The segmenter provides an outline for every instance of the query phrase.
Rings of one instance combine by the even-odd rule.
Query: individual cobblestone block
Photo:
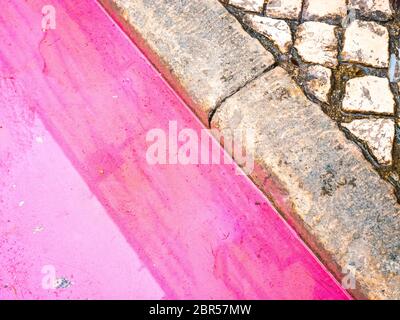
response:
[[[264,0],[228,0],[230,1],[226,1],[231,5],[244,10],[253,12],[257,12],[261,13],[263,10]]]
[[[304,0],[303,15],[303,19],[308,20],[333,19],[344,18],[347,13],[347,9],[346,0],[330,0],[326,1],[318,0]]]
[[[302,5],[302,0],[269,0],[266,6],[265,15],[269,17],[281,19],[288,19],[297,20],[300,16]]]
[[[292,40],[291,31],[289,25],[283,20],[274,19],[266,17],[262,17],[257,15],[248,14],[244,16],[243,21],[248,25],[255,31],[263,35],[274,43],[278,47],[281,52],[286,53],[288,52],[292,44]]]
[[[356,78],[349,80],[346,84],[346,90],[342,105],[343,111],[358,112],[371,112],[383,114],[394,114],[395,102],[394,97],[390,89],[388,79],[374,76],[365,76],[363,77]]]
[[[304,85],[307,91],[313,95],[319,100],[328,104],[329,100],[329,93],[331,89],[331,81],[332,71],[328,68],[318,65],[314,65],[312,66],[306,67],[304,71],[305,75]]]
[[[302,58],[307,62],[315,63],[330,67],[335,67],[338,63],[337,57],[338,53],[338,41],[335,35],[335,26],[319,22],[305,22],[298,27],[296,34],[295,47]]]
[[[375,22],[364,21],[356,20],[348,26],[345,32],[345,36],[344,47],[342,53],[342,59],[346,61],[358,63],[380,68],[386,68],[389,64],[389,34],[387,29]]]
[[[392,9],[390,4],[390,0],[349,0],[349,9],[356,9],[360,10],[361,14],[366,17],[370,18],[374,18],[382,20],[386,20],[390,19],[393,15]]]
[[[365,142],[379,163],[383,165],[392,165],[392,153],[395,131],[395,125],[393,120],[389,119],[358,119],[348,123],[343,123],[342,126],[346,128],[357,138],[362,141]]]

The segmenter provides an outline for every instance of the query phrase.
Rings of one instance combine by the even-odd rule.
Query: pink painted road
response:
[[[146,160],[146,133],[154,127],[167,131],[170,121],[176,121],[178,129],[191,128],[200,134],[202,126],[146,59],[95,1],[69,1],[14,0],[2,2],[0,19],[0,299],[101,299],[134,298],[165,299],[345,299],[349,297],[256,188],[246,177],[235,175],[235,165],[150,165]],[[42,32],[42,7],[50,3],[56,10],[56,29]]]

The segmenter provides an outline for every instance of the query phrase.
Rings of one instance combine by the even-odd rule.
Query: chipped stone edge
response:
[[[291,197],[286,190],[282,190],[282,186],[280,177],[276,176],[264,167],[256,163],[255,176],[249,177],[261,190],[278,209],[279,213],[293,226],[302,238],[316,255],[337,279],[340,281],[342,267],[323,247],[320,240],[315,238],[311,231],[306,229],[302,220],[301,215],[296,212],[291,204],[286,201]],[[117,5],[114,4],[112,0],[98,0],[99,3],[112,18],[117,21],[130,38],[135,39],[135,43],[150,60],[163,76],[178,93],[184,101],[198,117],[206,127],[210,127],[210,122],[212,115],[203,113],[204,108],[194,101],[179,78],[174,75],[173,71],[168,68],[168,61],[172,57],[164,56],[158,56],[148,45],[141,32],[129,24],[124,14]],[[359,299],[366,299],[371,298],[368,292],[347,290],[353,297]],[[226,98],[217,105],[214,111],[228,98],[238,92],[249,83],[256,80],[261,75],[259,75],[249,81]],[[273,69],[276,65],[273,65],[262,73],[263,74]],[[257,181],[267,181],[267,184],[260,185]],[[338,133],[341,132],[337,126]],[[214,1],[219,5],[218,0]]]

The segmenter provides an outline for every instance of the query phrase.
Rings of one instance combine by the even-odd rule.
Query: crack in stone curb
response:
[[[223,98],[219,101],[217,102],[215,107],[209,112],[208,119],[208,127],[211,128],[211,124],[213,119],[213,117],[221,105],[228,99],[238,93],[244,88],[257,79],[261,77],[266,73],[267,73],[272,70],[279,65],[276,61],[275,63],[268,67],[257,75],[256,75],[251,79],[250,79],[240,86],[234,91],[230,94]]]

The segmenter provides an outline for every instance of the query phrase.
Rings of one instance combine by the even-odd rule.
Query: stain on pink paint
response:
[[[149,165],[146,160],[146,133],[155,127],[167,131],[170,121],[177,121],[178,129],[191,128],[200,135],[201,125],[148,61],[104,12],[97,2],[88,0],[76,2],[52,1],[56,11],[56,29],[43,32],[41,28],[41,10],[47,1],[33,0],[29,1],[9,1],[0,13],[0,71],[3,79],[10,79],[6,85],[2,83],[1,115],[6,118],[12,114],[25,123],[16,131],[9,128],[6,134],[0,133],[1,144],[6,144],[0,150],[10,161],[1,162],[1,174],[4,179],[15,154],[30,152],[30,147],[9,137],[31,133],[32,117],[38,117],[99,202],[112,219],[159,287],[153,284],[153,292],[156,296],[161,288],[166,299],[349,299],[348,295],[310,252],[296,234],[274,210],[271,205],[246,177],[235,175],[235,165]],[[107,236],[108,229],[101,224],[86,235],[84,231],[79,235],[88,242]],[[18,266],[13,264],[15,252],[1,253],[0,262],[8,264],[0,273]],[[48,241],[56,240],[59,246],[71,251],[76,244],[49,236]],[[31,250],[39,256],[43,247],[26,242],[25,251]],[[68,288],[89,295],[90,282],[82,286]],[[24,297],[40,297],[41,293],[28,291]],[[1,219],[14,215],[12,211],[1,211]],[[56,170],[48,174],[58,179],[60,172]],[[10,106],[9,99],[20,101],[17,105]],[[26,266],[24,273],[36,272]],[[90,259],[82,259],[83,265],[90,263]],[[0,230],[1,236],[7,238],[6,231]],[[40,175],[33,180],[40,184]],[[54,219],[53,224],[58,227],[59,222]]]

